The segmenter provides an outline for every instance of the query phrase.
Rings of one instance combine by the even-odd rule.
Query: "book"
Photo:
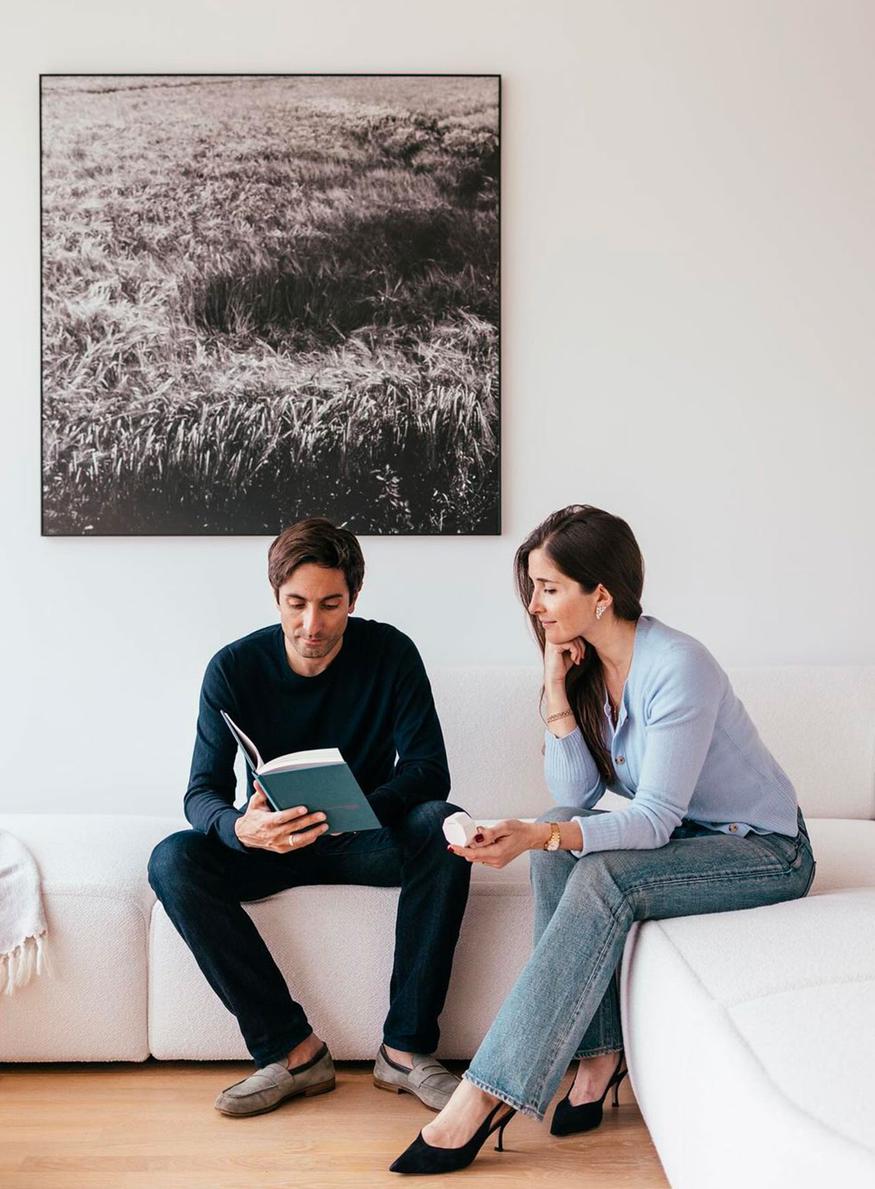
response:
[[[382,828],[365,795],[339,750],[333,747],[290,753],[265,762],[255,745],[222,709],[222,717],[238,744],[248,767],[257,779],[274,810],[284,810],[304,805],[310,812],[324,812],[331,834]]]

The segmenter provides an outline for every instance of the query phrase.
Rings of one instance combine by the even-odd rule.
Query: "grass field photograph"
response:
[[[110,76],[44,75],[41,83],[43,534],[48,535],[272,534],[305,515],[323,515],[361,534],[487,534],[500,532],[499,251],[499,76],[490,75]]]

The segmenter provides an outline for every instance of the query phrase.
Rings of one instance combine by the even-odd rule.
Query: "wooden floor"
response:
[[[188,1064],[150,1061],[143,1065],[0,1065],[0,1186],[7,1189],[259,1189],[401,1185],[406,1180],[385,1170],[432,1116],[411,1096],[390,1094],[373,1088],[370,1064],[340,1063],[335,1093],[291,1101],[272,1114],[238,1120],[222,1117],[211,1106],[217,1091],[251,1072],[251,1066],[232,1063]],[[668,1185],[636,1105],[627,1101],[616,1110],[607,1106],[603,1125],[591,1134],[556,1141],[545,1126],[517,1117],[507,1129],[504,1154],[488,1145],[473,1167],[455,1179],[466,1187],[582,1184],[591,1189],[662,1189]]]

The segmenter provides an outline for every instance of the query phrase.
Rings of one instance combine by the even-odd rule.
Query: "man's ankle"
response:
[[[323,1043],[315,1033],[311,1033],[307,1038],[288,1053],[286,1064],[290,1070],[312,1060],[322,1047]]]
[[[407,1069],[413,1069],[412,1054],[404,1051],[394,1049],[384,1043],[383,1046],[385,1052],[390,1061]]]

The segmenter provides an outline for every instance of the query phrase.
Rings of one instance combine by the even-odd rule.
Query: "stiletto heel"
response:
[[[503,1152],[504,1150],[503,1141],[504,1131],[511,1118],[516,1113],[515,1110],[511,1110],[504,1118],[498,1128],[498,1139],[495,1148],[496,1151]]]
[[[613,1088],[612,1107],[619,1107],[619,1086],[629,1070],[620,1068],[624,1065],[624,1055],[621,1050],[617,1065],[601,1097],[595,1101],[573,1106],[570,1101],[570,1091],[556,1106],[551,1123],[551,1134],[558,1136],[565,1136],[593,1130],[601,1124],[603,1116],[603,1104],[608,1091]]]
[[[497,1151],[503,1151],[503,1132],[516,1112],[515,1108],[509,1108],[506,1103],[498,1102],[468,1142],[457,1148],[437,1148],[425,1141],[421,1131],[415,1140],[390,1167],[389,1171],[422,1175],[447,1173],[461,1170],[473,1162],[487,1138],[497,1130],[498,1134]],[[502,1110],[508,1111],[500,1119],[496,1118]]]

